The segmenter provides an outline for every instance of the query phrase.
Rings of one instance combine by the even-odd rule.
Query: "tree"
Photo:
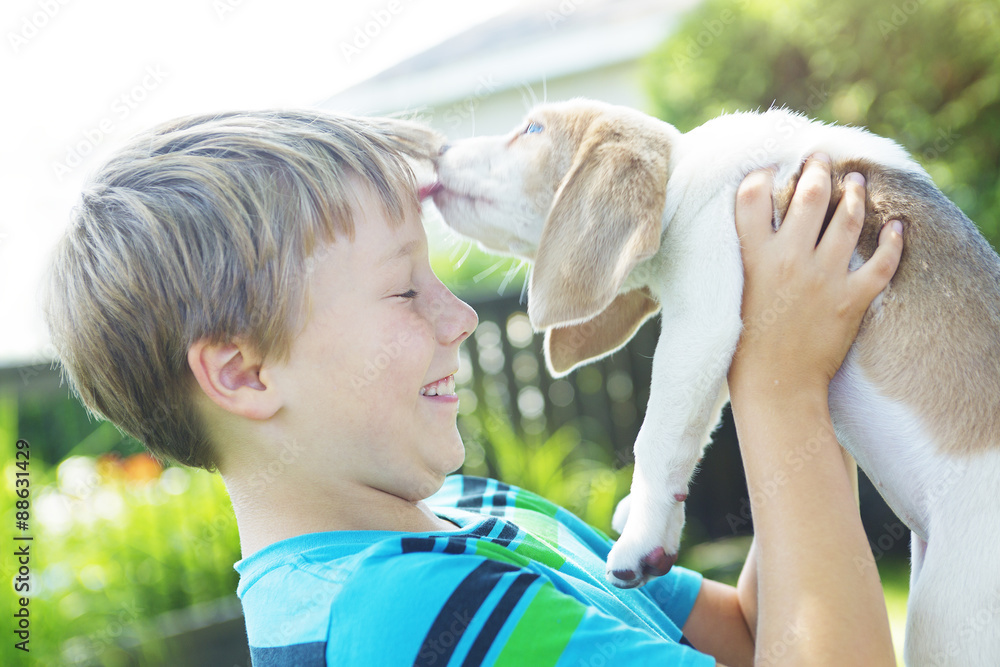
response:
[[[828,122],[866,127],[901,144],[925,167],[937,184],[980,228],[996,249],[1000,242],[1000,1],[899,0],[891,4],[860,0],[829,2],[825,0],[708,0],[686,15],[672,37],[648,57],[645,72],[654,114],[685,131],[721,113],[784,106]]]

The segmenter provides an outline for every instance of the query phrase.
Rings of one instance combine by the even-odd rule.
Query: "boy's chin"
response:
[[[450,465],[446,466],[446,474],[451,474],[457,472],[463,465],[465,461],[466,451],[463,443],[460,437],[457,437],[457,432],[456,434],[455,455],[452,460]]]

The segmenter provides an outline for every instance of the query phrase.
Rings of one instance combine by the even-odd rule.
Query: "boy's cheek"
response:
[[[399,382],[406,383],[408,379],[417,382],[422,378],[429,361],[428,351],[415,344],[417,338],[412,331],[401,330],[367,348],[353,360],[350,381],[353,390],[360,390]],[[426,357],[425,367],[421,369],[421,360]]]

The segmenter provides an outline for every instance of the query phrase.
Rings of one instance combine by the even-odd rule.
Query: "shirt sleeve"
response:
[[[683,628],[689,616],[701,588],[703,577],[700,573],[675,565],[666,575],[654,579],[645,584],[642,590],[668,617],[679,628]]]
[[[672,641],[647,630],[636,628],[557,589],[541,572],[473,555],[409,554],[404,558],[387,559],[386,567],[369,569],[366,579],[346,582],[333,607],[327,646],[327,664],[408,664],[438,667],[444,665],[491,665],[525,667],[549,667],[588,664],[597,655],[605,656],[605,664],[715,665],[714,660],[689,646]]]

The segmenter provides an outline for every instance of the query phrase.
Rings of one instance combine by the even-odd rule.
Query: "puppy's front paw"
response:
[[[652,578],[666,574],[676,562],[680,538],[685,518],[683,502],[675,500],[667,510],[666,520],[657,522],[647,517],[641,517],[634,507],[624,506],[624,512],[628,517],[621,537],[609,553],[606,571],[607,581],[619,588],[634,588],[642,585]],[[623,510],[624,500],[615,511],[615,521]]]
[[[609,568],[606,574],[607,580],[616,587],[625,589],[639,587],[651,579],[666,574],[672,567],[678,558],[676,553],[668,555],[663,547],[657,546],[649,553],[640,559],[637,567],[629,568],[613,569],[609,556]]]

